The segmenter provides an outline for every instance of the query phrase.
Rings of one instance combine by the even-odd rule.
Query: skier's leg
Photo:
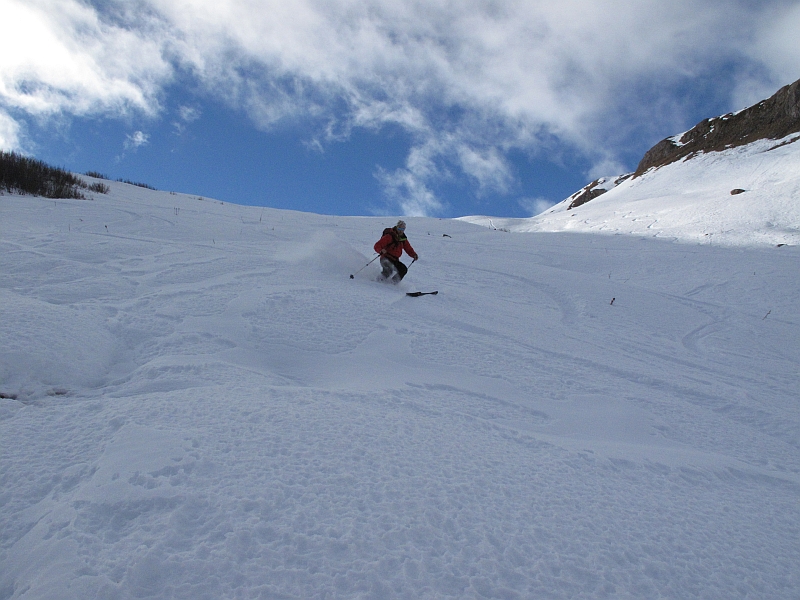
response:
[[[397,269],[397,273],[394,275],[393,280],[396,283],[402,280],[406,274],[408,270],[404,263],[398,260],[395,264],[395,268]]]
[[[386,256],[381,256],[380,262],[382,269],[381,276],[385,279],[390,278],[395,272],[395,267],[392,261]]]

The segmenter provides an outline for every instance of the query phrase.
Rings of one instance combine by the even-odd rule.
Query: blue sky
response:
[[[450,217],[474,214],[525,217],[561,200],[596,177],[631,171],[645,150],[664,137],[683,131],[703,118],[748,106],[800,77],[800,1],[677,0],[668,4],[645,0],[566,0],[557,4],[540,0],[338,0],[300,0],[290,3],[267,0],[0,0],[0,148],[19,151],[77,172],[94,171],[155,186],[233,202],[342,215],[404,214]]]

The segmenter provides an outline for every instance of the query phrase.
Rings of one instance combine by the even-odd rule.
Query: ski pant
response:
[[[380,262],[382,269],[382,276],[386,279],[391,277],[393,281],[398,282],[406,275],[408,268],[400,260],[388,255],[384,255],[380,257]]]

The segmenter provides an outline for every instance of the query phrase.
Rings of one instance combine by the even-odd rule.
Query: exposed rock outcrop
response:
[[[577,192],[570,197],[571,202],[566,210],[570,210],[580,206],[601,195],[612,189],[624,181],[632,176],[632,174],[628,174],[617,177],[613,182],[606,178],[601,178],[594,181]]]
[[[596,180],[572,196],[572,202],[568,205],[568,210],[578,207],[603,194],[606,193],[607,189],[596,187],[600,184],[601,180]]]
[[[678,138],[677,136],[663,140],[645,153],[633,176],[638,177],[649,169],[661,167],[698,153],[719,151],[751,143],[761,139],[781,139],[793,133],[800,132],[800,80],[782,88],[771,97],[742,111],[704,120]],[[786,143],[800,139],[799,137]]]

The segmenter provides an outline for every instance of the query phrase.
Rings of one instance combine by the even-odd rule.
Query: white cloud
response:
[[[529,213],[530,216],[537,216],[555,205],[557,203],[545,198],[522,198],[518,200],[519,206],[524,210]]]
[[[786,2],[760,15],[757,21],[757,27],[752,43],[745,46],[744,51],[755,64],[766,67],[754,72],[744,71],[738,75],[733,97],[735,109],[743,108],[773,94],[777,89],[800,78],[800,43],[798,43],[798,32],[800,32],[800,2]]]
[[[193,122],[200,118],[202,111],[198,108],[184,105],[178,108],[178,113],[181,120],[187,123]]]
[[[66,113],[79,115],[102,113],[117,115],[133,109],[153,114],[158,108],[157,97],[164,82],[169,78],[172,68],[162,54],[161,43],[150,31],[137,31],[103,22],[93,8],[75,0],[0,0],[0,103],[38,117]]]
[[[508,192],[513,183],[513,177],[507,162],[496,147],[481,148],[465,143],[459,143],[456,150],[458,155],[460,168],[477,182],[479,196],[494,192],[504,194]]]
[[[399,169],[391,173],[386,172],[380,168],[376,176],[384,187],[386,195],[399,206],[402,215],[411,216],[425,216],[436,212],[442,208],[441,203],[427,186],[424,179],[407,169]]]
[[[137,131],[132,134],[126,135],[125,141],[123,145],[126,150],[130,149],[134,150],[149,143],[149,135],[141,131]]]
[[[603,177],[615,177],[626,174],[628,172],[623,164],[611,158],[605,158],[596,161],[588,172],[589,179],[594,180]]]
[[[441,144],[434,136],[428,136],[425,141],[412,147],[407,157],[405,167],[390,173],[379,167],[375,177],[383,185],[386,195],[401,208],[402,214],[410,216],[424,216],[436,213],[442,208],[442,204],[429,187],[429,182],[441,180],[447,176],[446,172],[442,171],[436,162],[444,151]]]
[[[435,183],[457,171],[473,179],[478,194],[508,193],[515,183],[504,155],[513,147],[535,152],[556,140],[576,148],[600,167],[617,159],[614,150],[634,133],[662,132],[664,122],[680,121],[683,111],[675,88],[700,77],[713,77],[720,64],[742,64],[733,81],[722,81],[733,101],[756,93],[754,82],[790,81],[798,76],[798,45],[795,38],[800,21],[798,2],[775,0],[754,3],[743,0],[560,0],[334,0],[107,0],[94,6],[74,0],[0,0],[0,104],[35,115],[158,113],[160,96],[176,67],[191,72],[206,91],[244,111],[263,129],[285,120],[312,120],[319,129],[310,146],[346,138],[354,127],[378,128],[391,122],[410,133],[414,145],[403,169],[378,175],[390,196],[411,213],[436,211],[442,206],[431,190]]]
[[[187,129],[187,125],[199,119],[203,112],[199,108],[185,105],[183,105],[178,107],[177,111],[179,120],[172,122],[173,127],[176,135],[183,135]]]
[[[21,150],[20,132],[20,128],[18,123],[8,115],[0,110],[0,150],[7,151],[17,151]]]

